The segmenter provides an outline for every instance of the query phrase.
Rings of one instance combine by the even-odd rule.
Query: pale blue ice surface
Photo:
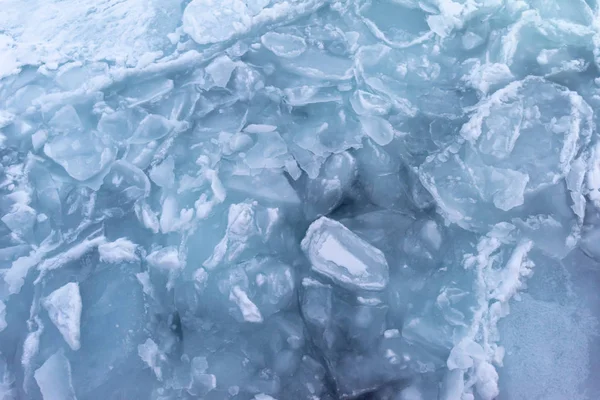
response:
[[[78,400],[274,400],[594,400],[600,398],[598,318],[600,311],[600,151],[597,129],[600,100],[600,4],[591,0],[3,0],[0,13],[0,399]]]

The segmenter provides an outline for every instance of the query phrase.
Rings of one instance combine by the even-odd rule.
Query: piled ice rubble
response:
[[[600,280],[600,145],[596,129],[600,102],[600,4],[594,0],[243,0],[47,2],[38,5],[8,0],[0,18],[0,158],[0,399],[309,400],[360,399],[393,400],[600,399],[600,386],[588,379],[599,367],[600,342],[594,335],[600,302],[597,291]]]

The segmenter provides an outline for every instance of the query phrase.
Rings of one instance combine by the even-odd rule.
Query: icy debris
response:
[[[247,294],[238,286],[234,286],[231,291],[230,298],[239,308],[245,321],[255,323],[259,323],[263,322],[263,318],[260,311],[254,303],[249,299]]]
[[[136,254],[137,245],[126,238],[120,238],[112,242],[104,243],[98,246],[98,250],[101,261],[114,264],[124,262],[134,262],[138,260],[138,256]]]
[[[170,246],[151,252],[146,258],[146,260],[150,266],[158,269],[166,271],[181,269],[184,265],[180,258],[178,249],[174,246]]]
[[[81,346],[80,341],[80,325],[82,309],[82,302],[79,290],[79,285],[73,281],[47,295],[42,302],[48,313],[49,318],[60,332],[66,342],[72,350],[79,350]]]
[[[51,271],[60,268],[69,262],[80,259],[83,256],[90,251],[96,248],[100,245],[106,242],[104,235],[92,238],[87,238],[56,256],[46,258],[38,264],[38,269],[43,272]]]
[[[597,2],[580,0],[388,0],[366,1],[326,0],[69,0],[45,2],[43,9],[32,3],[4,0],[0,21],[0,250],[0,397],[54,398],[205,399],[314,399],[489,400],[496,398],[600,398],[600,387],[591,378],[595,353],[600,213],[600,150],[596,133],[600,80],[594,76],[600,57]]]
[[[466,393],[472,393],[473,387],[482,399],[492,400],[498,396],[499,392],[498,380],[499,376],[493,364],[502,365],[502,348],[498,345],[499,335],[497,322],[509,313],[509,302],[523,286],[525,280],[531,276],[534,264],[529,257],[532,247],[532,241],[522,241],[515,244],[511,242],[512,227],[498,225],[477,243],[477,253],[465,256],[465,268],[475,270],[477,285],[475,289],[478,305],[468,332],[461,341],[454,346],[448,359],[448,368],[473,371],[477,378],[475,382],[464,381]],[[503,257],[498,258],[492,255],[499,252]],[[481,332],[486,333],[476,342]]]
[[[11,231],[20,236],[25,238],[31,235],[34,226],[36,222],[36,211],[26,204],[18,203],[12,206],[9,212],[0,219]]]
[[[4,330],[7,326],[6,317],[6,304],[5,306],[4,302],[0,301],[0,332]]]
[[[323,0],[299,0],[283,1],[257,0],[248,2],[239,0],[229,0],[217,2],[213,0],[193,0],[186,8],[183,14],[183,29],[197,44],[208,44],[222,42],[247,33],[252,29],[266,24],[295,18],[315,10],[324,4]],[[217,8],[221,10],[216,13],[212,10]]]
[[[302,242],[302,248],[309,260],[313,271],[326,277],[343,286],[356,290],[381,290],[386,287],[389,277],[388,264],[382,252],[361,239],[340,223],[325,217],[321,217],[310,225]]]
[[[148,367],[152,369],[158,380],[162,380],[162,372],[161,368],[159,364],[165,361],[164,356],[160,351],[157,344],[151,339],[147,339],[143,344],[138,345],[138,354],[142,360]]]

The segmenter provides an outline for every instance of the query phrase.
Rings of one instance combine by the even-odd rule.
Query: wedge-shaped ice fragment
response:
[[[231,78],[231,76],[238,64],[225,55],[223,55],[214,59],[206,68],[206,72],[211,79],[215,86],[224,88],[227,84]]]
[[[263,323],[263,317],[258,308],[249,298],[247,293],[243,289],[238,286],[234,286],[231,290],[229,297],[230,301],[231,301],[237,305],[242,315],[244,321],[255,323]]]
[[[58,132],[80,131],[83,129],[83,125],[79,117],[77,112],[74,107],[69,105],[70,106],[65,106],[58,110],[49,122],[49,126],[54,130]]]
[[[298,56],[304,52],[307,46],[304,38],[290,34],[273,32],[269,32],[261,37],[261,42],[266,48],[279,57],[286,58],[293,58]]]
[[[88,131],[82,132],[70,132],[66,134],[53,137],[44,146],[44,153],[55,162],[63,167],[68,174],[73,178],[80,181],[84,181],[94,176],[99,173],[113,161],[115,155],[113,150],[108,146],[106,146],[94,132]]]
[[[104,243],[98,246],[99,257],[102,262],[117,264],[122,262],[127,263],[138,261],[138,256],[136,255],[137,245],[126,238],[123,237],[111,242]]]
[[[284,166],[286,159],[290,158],[288,151],[287,145],[278,132],[265,132],[257,134],[256,142],[253,147],[248,150],[244,159],[246,163],[249,167],[257,169],[262,168],[279,168]]]
[[[353,290],[381,290],[386,287],[389,279],[388,265],[383,253],[360,238],[340,223],[325,217],[321,218],[311,224],[301,244],[303,250],[309,259],[312,269],[317,273],[325,276],[336,283]]]
[[[116,142],[121,142],[131,137],[133,129],[132,128],[132,121],[133,117],[132,113],[124,110],[121,110],[110,113],[104,113],[100,119],[97,126],[98,131],[103,134],[106,135]]]
[[[72,383],[71,368],[69,361],[65,356],[61,349],[48,358],[41,367],[36,370],[34,374],[35,379],[42,395],[43,400],[77,400]]]
[[[36,221],[36,214],[35,210],[26,204],[17,203],[12,206],[9,212],[4,215],[0,220],[14,233],[26,239],[31,233]]]
[[[82,308],[82,302],[79,290],[79,285],[74,282],[70,282],[53,292],[44,299],[42,304],[47,311],[50,319],[59,331],[71,349],[77,351],[80,347],[80,324]]]
[[[155,115],[151,114],[144,118],[140,123],[130,140],[131,143],[139,144],[146,143],[165,137],[175,128],[174,123],[159,115]]]
[[[155,251],[151,253],[147,256],[146,260],[150,266],[158,269],[166,271],[181,269],[184,265],[180,258],[178,249],[174,246],[170,246]]]

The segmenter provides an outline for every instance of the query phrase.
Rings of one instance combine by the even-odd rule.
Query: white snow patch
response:
[[[98,246],[98,249],[101,261],[114,264],[125,262],[130,263],[139,260],[138,256],[135,253],[137,246],[136,244],[125,238],[120,238],[112,242],[104,243]]]
[[[153,252],[148,255],[146,259],[150,266],[160,269],[169,271],[170,270],[174,270],[182,268],[184,265],[179,256],[179,252],[177,248],[173,246],[169,246]]]
[[[245,321],[253,323],[263,323],[263,318],[258,308],[249,298],[245,291],[236,285],[232,289],[229,297],[231,301],[235,302],[239,308],[242,314]]]

